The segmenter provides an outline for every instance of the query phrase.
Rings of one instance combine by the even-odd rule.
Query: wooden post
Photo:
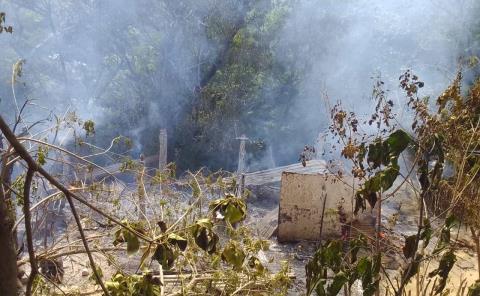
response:
[[[245,186],[245,174],[243,173],[240,175],[240,179],[237,196],[239,197],[243,197],[244,190]]]
[[[248,139],[243,133],[242,136],[236,139],[240,140],[239,157],[238,162],[237,173],[239,177],[242,173],[245,173],[245,166],[246,168],[245,160],[246,152],[245,145],[246,147],[246,142]]]
[[[241,134],[243,135],[236,140],[240,140],[239,154],[237,172],[237,185],[238,187],[237,194],[240,198],[243,194],[243,190],[242,179],[242,175],[244,179],[244,174],[246,169],[246,165],[245,161],[246,155],[246,142],[248,139],[245,134]]]
[[[142,153],[140,156],[140,165],[139,170],[137,174],[137,185],[139,204],[138,220],[144,220],[146,217],[146,208],[144,180],[145,166],[144,157]]]
[[[275,168],[276,166],[275,160],[274,158],[272,145],[270,145],[272,144],[268,145],[268,156],[269,164],[270,168]]]
[[[159,169],[160,171],[164,170],[167,164],[167,131],[165,128],[161,128],[163,129],[160,129],[159,138]]]

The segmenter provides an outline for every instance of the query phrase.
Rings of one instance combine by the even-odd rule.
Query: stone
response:
[[[83,269],[82,269],[81,273],[82,277],[85,277],[89,275],[90,273],[91,272],[87,269],[85,268]]]

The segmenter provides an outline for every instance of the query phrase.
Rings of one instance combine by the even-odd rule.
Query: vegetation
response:
[[[307,66],[293,67],[301,50],[295,48],[279,57],[275,45],[295,1],[206,0],[164,1],[142,0],[142,5],[133,6],[127,1],[17,1],[5,1],[19,25],[9,26],[4,12],[0,13],[0,34],[10,38],[1,55],[1,66],[11,66],[11,73],[0,72],[0,108],[14,111],[0,113],[0,243],[0,295],[77,295],[84,291],[67,290],[60,284],[64,275],[62,261],[78,255],[87,260],[93,293],[116,296],[139,295],[287,295],[292,283],[289,263],[281,262],[279,270],[270,270],[268,257],[269,241],[257,238],[244,223],[248,214],[247,203],[233,175],[218,168],[234,169],[238,147],[236,138],[244,133],[250,136],[251,167],[262,167],[266,152],[289,138],[298,147],[313,138],[326,119],[318,118],[318,125],[300,134],[291,124],[305,116],[293,108]],[[344,218],[341,206],[337,213],[342,224],[342,239],[323,241],[306,265],[306,295],[352,295],[353,284],[360,283],[364,295],[421,295],[480,295],[480,85],[478,77],[478,37],[474,32],[471,44],[462,45],[471,57],[460,61],[461,68],[453,81],[436,100],[420,95],[425,83],[409,69],[401,75],[398,82],[405,95],[405,106],[412,118],[410,126],[399,120],[382,79],[376,79],[372,94],[373,113],[365,119],[338,103],[331,107],[330,137],[353,177],[352,212],[352,217]],[[416,234],[404,236],[401,251],[397,250],[403,264],[398,273],[387,272],[382,263],[386,255],[381,203],[396,197],[402,185],[412,188],[418,205]],[[455,292],[448,285],[449,274],[455,265],[459,246],[456,237],[463,226],[469,230],[478,262],[478,281],[467,287],[463,281]],[[159,170],[145,167],[144,159],[134,161],[140,153],[155,154],[159,128],[169,129],[169,154],[174,162]],[[369,208],[376,211],[375,237],[355,236],[350,220]],[[63,207],[67,203],[72,216],[58,238],[48,212],[54,207]],[[111,162],[122,162],[118,170],[136,178],[134,190],[102,166]],[[89,103],[78,115],[64,98],[78,98]],[[80,118],[93,112],[103,112],[102,123]],[[121,266],[127,258],[136,268]],[[38,79],[26,84],[33,72]],[[275,153],[290,155],[295,149]],[[43,106],[55,106],[44,113]],[[67,50],[76,53],[68,59]],[[99,170],[105,177],[94,176]]]
[[[355,214],[366,209],[366,203],[377,210],[377,228],[373,246],[368,245],[364,237],[347,237],[342,241],[328,242],[320,248],[307,266],[307,292],[319,295],[337,295],[344,286],[347,295],[356,280],[361,280],[364,295],[373,295],[381,292],[404,296],[407,284],[417,275],[416,295],[434,295],[445,293],[448,276],[456,261],[456,246],[451,237],[451,231],[462,224],[470,228],[478,259],[480,255],[479,219],[480,201],[478,192],[479,160],[477,151],[479,135],[480,80],[476,81],[464,96],[461,92],[461,71],[447,89],[436,100],[436,110],[430,108],[429,98],[419,96],[419,91],[425,84],[408,69],[400,78],[400,86],[406,93],[407,105],[411,108],[414,118],[411,128],[401,126],[392,112],[393,103],[388,99],[381,80],[375,84],[373,95],[376,105],[375,112],[364,123],[376,127],[377,133],[372,135],[362,131],[363,127],[354,112],[347,112],[339,105],[332,107],[332,123],[330,130],[342,148],[341,155],[352,163],[351,173],[361,185],[353,197]],[[396,196],[399,189],[406,184],[412,187],[417,195],[419,207],[417,234],[406,237],[402,251],[406,264],[394,281],[381,265],[383,253],[382,243],[381,207],[382,201]],[[408,147],[413,155],[413,161],[405,161],[407,175],[401,173],[399,157],[407,152]],[[469,287],[468,295],[478,295],[478,282]],[[433,220],[444,219],[438,230],[432,228]],[[439,261],[437,269],[427,270],[435,257]],[[420,187],[414,184],[415,177],[411,174],[416,170]],[[380,288],[381,273],[385,279],[384,287]],[[357,255],[362,249],[365,256],[357,260]],[[428,247],[432,241],[436,241],[433,248]],[[399,176],[403,181],[394,185]],[[347,252],[342,246],[347,243]],[[333,272],[333,278],[326,276]],[[460,295],[462,287],[458,287]]]
[[[9,69],[18,56],[26,57],[20,62],[30,69],[25,78],[36,83],[15,84],[16,98],[31,97],[53,106],[59,115],[70,107],[68,98],[82,105],[79,116],[89,119],[93,112],[105,119],[90,142],[100,147],[108,147],[110,139],[120,136],[132,138],[136,143],[129,155],[136,158],[141,153],[148,155],[156,154],[158,147],[158,129],[164,127],[169,131],[169,156],[182,170],[194,170],[206,165],[213,169],[234,169],[238,147],[237,137],[245,132],[254,142],[249,150],[255,159],[261,158],[269,146],[276,147],[285,137],[297,138],[300,144],[315,136],[314,131],[298,135],[285,117],[298,118],[302,116],[287,106],[295,100],[301,75],[300,70],[285,65],[295,62],[295,51],[288,60],[279,58],[275,48],[282,26],[292,4],[287,1],[239,1],[193,0],[171,1],[145,1],[133,7],[130,1],[105,1],[101,3],[80,1],[52,1],[39,2],[23,0],[19,1],[6,1],[6,7],[18,23],[14,40],[6,40],[7,47],[2,56],[2,68]],[[3,108],[14,108],[10,84],[5,84],[0,94]],[[4,83],[10,80],[5,71],[0,80]],[[291,158],[296,157],[296,148],[286,154]],[[34,48],[31,53],[23,53],[22,48]],[[278,152],[281,161],[285,152]],[[216,153],[220,147],[223,154]]]
[[[46,170],[47,160],[55,162],[62,161],[48,156],[46,149],[69,154],[81,162],[91,163],[84,158],[42,141],[28,152],[21,142],[35,142],[34,138],[18,138],[0,116],[0,127],[9,144],[3,154],[2,177],[9,171],[8,166],[20,160],[25,163],[27,173],[11,183],[6,183],[7,178],[3,178],[2,202],[5,206],[10,205],[6,210],[8,215],[3,217],[12,221],[4,237],[6,242],[3,246],[12,246],[16,240],[12,235],[14,207],[14,200],[23,207],[26,241],[31,270],[26,287],[26,295],[55,293],[55,280],[59,275],[58,271],[53,272],[40,267],[42,262],[49,261],[55,262],[56,258],[84,252],[88,255],[89,263],[93,270],[92,281],[98,284],[105,295],[161,295],[167,288],[162,274],[172,270],[180,274],[179,283],[171,293],[190,295],[217,293],[221,291],[231,294],[244,294],[250,291],[261,294],[286,294],[290,281],[286,264],[278,273],[272,275],[257,256],[260,251],[268,249],[268,242],[254,238],[245,226],[236,226],[246,218],[246,205],[244,199],[231,193],[236,188],[225,182],[222,174],[216,174],[205,177],[199,172],[184,179],[188,187],[180,191],[170,191],[172,186],[182,186],[175,181],[171,166],[164,171],[148,177],[152,184],[140,184],[144,187],[161,186],[163,190],[159,204],[157,199],[149,200],[149,212],[143,212],[133,221],[127,219],[134,213],[126,211],[122,204],[126,201],[115,195],[110,200],[106,194],[108,186],[105,180],[87,186],[84,179],[76,188],[72,183],[68,189]],[[79,250],[75,246],[78,241],[69,239],[72,234],[67,232],[55,242],[39,249],[34,246],[35,237],[31,227],[43,222],[31,219],[33,208],[47,207],[60,195],[67,200],[84,248]],[[5,249],[3,254],[13,260],[7,274],[2,274],[2,293],[7,291],[15,296],[17,292],[17,261],[15,248],[11,248],[9,253]],[[124,250],[129,257],[140,253],[138,268],[143,274],[132,274],[120,268],[111,251],[120,252]],[[103,224],[102,236],[111,235],[109,243],[116,248],[109,248],[102,242],[85,234],[86,222]],[[117,266],[117,272],[108,280],[104,279],[101,265],[97,264],[93,252],[100,252],[108,262]],[[39,191],[32,189],[42,182],[49,182],[58,192],[40,200]],[[144,168],[141,164],[133,163],[126,169],[142,175]],[[155,277],[150,269],[153,259],[160,264],[160,275]],[[137,212],[142,210],[138,205],[145,196],[138,191],[133,200]],[[78,174],[84,173],[88,179],[88,168],[71,162]],[[182,192],[187,195],[190,203],[174,202]],[[116,204],[118,208],[115,214],[108,210],[108,204]],[[85,195],[97,194],[95,200],[86,200]],[[84,125],[85,137],[89,135],[90,125]],[[154,217],[162,217],[156,223],[152,223]],[[19,258],[18,264],[25,264],[26,260]],[[19,188],[23,195],[18,192],[12,188]],[[7,277],[13,274],[13,280]],[[14,193],[17,198],[10,197]],[[148,189],[148,194],[154,193]]]

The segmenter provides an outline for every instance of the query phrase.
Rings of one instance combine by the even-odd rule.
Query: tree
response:
[[[4,140],[2,135],[0,132],[0,243],[0,253],[3,257],[3,263],[0,267],[0,294],[8,296],[17,296],[17,266],[16,233],[12,231],[15,220],[15,210],[11,196],[8,196],[6,187],[10,183],[12,164],[8,164],[14,155],[12,150],[8,146],[4,145]],[[12,27],[8,26],[9,27],[4,26],[5,18],[5,13],[0,11],[0,33],[5,32],[3,31],[12,33]]]

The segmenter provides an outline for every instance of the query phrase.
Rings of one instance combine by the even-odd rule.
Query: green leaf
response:
[[[370,144],[368,148],[367,161],[374,169],[379,167],[383,164],[387,164],[388,162],[388,158],[389,152],[387,143],[382,141],[379,137],[371,144]]]
[[[439,243],[437,247],[434,251],[434,253],[438,253],[450,245],[450,238],[451,230],[454,226],[458,224],[458,220],[452,215],[451,215],[446,218],[445,223],[440,235],[440,239]]]
[[[363,295],[369,296],[374,294],[378,287],[378,274],[380,270],[381,260],[381,256],[376,256],[372,259],[368,257],[362,257],[358,262],[355,268],[354,273],[351,278],[349,282],[351,285],[357,278],[361,279],[362,287],[364,291]]]
[[[449,273],[453,267],[456,261],[456,257],[453,251],[454,250],[450,250],[444,254],[440,260],[438,268],[429,273],[429,277],[433,277],[437,275],[441,278],[440,279],[437,284],[435,290],[436,294],[438,294],[442,293],[446,285],[447,280]]]
[[[140,243],[139,239],[135,234],[128,230],[124,228],[120,228],[114,233],[114,238],[113,245],[116,246],[122,243],[127,243],[127,255],[131,255],[137,252],[140,247]],[[136,231],[136,232],[144,234],[145,232],[143,228],[141,223],[137,222],[130,223],[126,220],[121,221],[130,227]]]
[[[161,284],[159,279],[153,278],[151,274],[147,274],[139,275],[135,274],[127,276],[120,273],[116,273],[110,280],[105,282],[105,285],[109,293],[113,296],[140,296],[138,295],[147,296],[156,296],[160,295],[160,284]]]
[[[384,170],[378,172],[371,178],[365,182],[362,189],[357,192],[358,196],[369,201],[369,202],[373,209],[375,205],[377,197],[376,198],[376,193],[381,191],[385,191],[392,187],[395,181],[399,174],[399,166],[395,164],[392,164]],[[357,212],[360,207],[356,205],[355,209]]]
[[[367,247],[367,243],[366,239],[364,235],[360,235],[359,237],[350,241],[350,254],[351,262],[354,263],[356,262],[358,253],[362,247]]]
[[[222,260],[231,265],[236,269],[240,269],[243,264],[244,261],[246,256],[244,251],[242,249],[238,244],[238,243],[234,241],[230,241],[224,248],[224,249],[221,255]]]
[[[46,161],[46,158],[48,154],[48,149],[41,146],[38,147],[37,156],[37,162],[41,165],[45,165]]]
[[[214,212],[220,212],[223,216],[225,221],[233,225],[239,222],[244,220],[246,217],[247,208],[245,202],[241,199],[234,196],[234,195],[229,194],[224,198],[213,201],[210,205],[210,209]]]
[[[326,274],[326,268],[323,263],[322,257],[322,253],[323,249],[321,246],[315,253],[312,259],[307,263],[305,267],[306,275],[306,281],[307,295],[311,295],[315,290],[317,293],[317,295],[325,295],[325,291],[323,285],[325,281],[322,279],[324,274]]]
[[[124,234],[125,239],[127,243],[127,254],[130,255],[134,254],[135,253],[139,250],[140,244],[140,242],[137,236],[128,231]]]
[[[361,189],[357,193],[354,213],[358,213],[360,209],[364,209],[364,204],[361,199],[368,201],[372,208],[375,206],[377,199],[376,193],[380,191],[385,191],[391,188],[399,174],[398,157],[408,146],[413,141],[407,133],[402,130],[396,130],[384,141],[380,138],[375,139],[368,147],[367,161],[370,165],[372,169],[380,168],[382,165],[387,167],[384,169],[379,171],[372,177],[365,182]],[[360,159],[363,160],[363,155]]]
[[[172,234],[169,234],[167,240],[169,243],[173,245],[177,245],[181,251],[184,251],[186,249],[187,245],[187,239],[184,238],[174,233],[170,233]]]
[[[322,279],[317,283],[317,284],[315,288],[315,293],[316,291],[317,296],[326,296],[325,285],[326,280]],[[309,293],[308,295],[310,295]]]
[[[412,141],[411,137],[404,131],[402,130],[397,130],[391,134],[390,135],[387,139],[386,141],[388,145],[389,149],[389,154],[392,155],[397,156],[403,152],[408,146]]]
[[[257,257],[253,256],[248,260],[248,264],[250,268],[255,269],[258,273],[262,273],[266,270],[262,263],[261,262]]]
[[[169,245],[165,243],[166,244],[162,244],[158,245],[153,256],[153,258],[159,262],[165,270],[168,270],[172,268],[176,259],[176,256],[174,252]]]
[[[202,218],[202,219],[197,220],[196,225],[206,228],[211,229],[213,227],[213,223],[210,219],[206,218]]]
[[[342,249],[343,251],[343,245],[341,240],[335,240],[331,242],[323,249],[322,254],[322,260],[327,267],[331,268],[334,272],[339,272],[340,268],[343,258]]]
[[[95,133],[95,124],[92,120],[88,120],[84,122],[83,127],[83,128],[86,132],[86,136],[94,135]]]
[[[233,225],[234,224],[241,221],[245,218],[245,213],[242,209],[241,207],[236,207],[236,206],[232,204],[228,204],[225,210],[225,218],[229,223]]]
[[[335,275],[332,281],[332,282],[327,289],[327,295],[330,296],[337,296],[343,286],[348,282],[348,278],[346,274],[343,272],[341,271]]]
[[[199,219],[196,223],[192,228],[192,234],[194,238],[196,244],[202,249],[210,254],[216,253],[216,246],[219,240],[219,238],[217,234],[213,232],[212,227],[213,229],[213,223],[208,219]]]
[[[426,248],[428,245],[433,234],[433,230],[430,223],[429,219],[425,218],[423,224],[422,230],[420,234],[420,239],[424,241],[423,248]]]
[[[118,292],[120,289],[120,283],[116,281],[106,281],[105,284],[106,287],[109,292],[118,293]]]

